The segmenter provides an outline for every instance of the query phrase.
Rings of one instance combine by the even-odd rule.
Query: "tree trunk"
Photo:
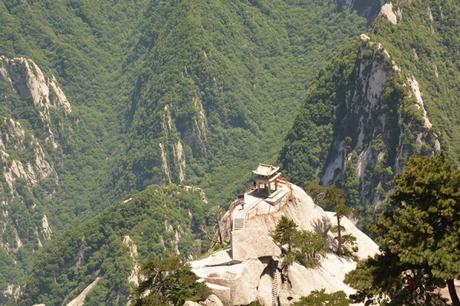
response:
[[[457,295],[455,286],[454,281],[453,279],[450,279],[446,281],[447,283],[449,293],[452,301],[452,305],[455,306],[460,306],[460,303],[458,295]]]
[[[341,227],[340,222],[340,218],[337,214],[337,223],[338,235],[337,239],[338,243],[337,250],[337,255],[341,255],[342,244]]]

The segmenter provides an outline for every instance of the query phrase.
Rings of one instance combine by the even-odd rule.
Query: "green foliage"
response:
[[[48,79],[53,73],[72,106],[72,114],[64,114],[51,107],[49,120],[42,120],[29,97],[22,97],[16,94],[7,80],[0,80],[0,121],[4,123],[4,118],[20,122],[25,131],[25,146],[7,144],[6,152],[11,153],[10,158],[22,161],[25,166],[34,159],[34,151],[29,144],[32,136],[38,141],[44,152],[45,159],[52,164],[56,172],[33,187],[18,180],[12,190],[5,191],[2,172],[0,170],[0,201],[6,201],[9,215],[1,224],[7,224],[7,231],[2,234],[2,245],[7,241],[10,246],[15,247],[13,228],[16,228],[23,245],[19,251],[11,255],[18,264],[10,266],[17,269],[13,275],[23,273],[28,274],[38,248],[37,239],[46,245],[46,239],[40,232],[43,214],[47,216],[54,235],[67,226],[73,226],[83,219],[91,217],[108,202],[109,193],[106,187],[109,180],[108,157],[116,153],[122,143],[120,139],[121,123],[119,109],[125,103],[129,94],[126,90],[129,84],[127,69],[123,71],[122,66],[130,50],[128,46],[136,37],[132,31],[137,28],[137,19],[148,1],[124,2],[102,1],[1,1],[0,6],[0,38],[3,42],[0,47],[0,55],[12,58],[25,56],[36,62]],[[11,278],[12,273],[0,271],[0,279],[7,278],[9,283],[23,283],[23,277]],[[50,130],[60,147],[54,149],[48,139]],[[19,86],[19,92],[27,92]],[[1,135],[7,135],[2,129]],[[13,80],[13,86],[18,86]],[[2,292],[4,287],[0,284]]]
[[[179,183],[182,164],[178,160],[178,140],[182,143],[185,160],[185,184],[202,186],[213,204],[223,206],[247,180],[241,173],[248,172],[259,161],[273,161],[282,143],[281,136],[292,121],[291,114],[297,110],[306,88],[326,59],[336,53],[340,45],[364,30],[365,20],[346,9],[340,9],[332,2],[311,1],[307,2],[263,1],[109,1],[67,0],[45,1],[8,0],[0,2],[0,55],[31,58],[44,70],[46,77],[55,76],[72,105],[72,114],[53,113],[49,124],[60,145],[54,151],[46,141],[46,130],[29,101],[11,93],[7,82],[0,82],[0,120],[11,117],[24,125],[27,136],[34,135],[44,148],[47,159],[53,162],[57,177],[50,177],[16,199],[18,209],[12,222],[19,225],[25,249],[17,257],[20,266],[28,272],[36,246],[35,227],[40,228],[40,219],[46,212],[54,235],[92,217],[115,199],[119,199],[152,183],[170,182],[164,176],[159,142],[164,146],[171,180]],[[11,150],[11,157],[26,162],[31,160],[31,150]],[[162,125],[167,104],[171,113],[171,131]],[[11,241],[15,234],[11,228],[4,233],[3,241]],[[7,194],[7,183],[1,182],[0,197]]]
[[[340,222],[343,216],[350,216],[354,213],[353,209],[347,206],[343,190],[333,185],[329,186],[322,186],[315,182],[311,182],[306,185],[307,192],[312,195],[313,198],[317,204],[328,210],[335,211],[336,220],[338,225],[332,226],[331,231],[337,234],[336,238],[337,242],[336,254],[340,255],[351,255],[351,251],[357,251],[356,238],[349,234],[343,234],[344,228]]]
[[[327,240],[323,235],[316,233],[297,229],[297,225],[291,220],[283,216],[278,222],[275,230],[272,234],[272,237],[277,245],[281,248],[284,260],[284,264],[288,266],[294,262],[297,262],[308,268],[316,268],[320,263],[320,259],[325,255],[327,248]],[[283,248],[287,244],[287,249]]]
[[[460,172],[450,166],[442,154],[435,157],[414,157],[410,159],[403,173],[395,178],[395,188],[388,201],[393,209],[383,214],[380,221],[380,229],[384,235],[380,240],[381,244],[388,246],[392,253],[398,254],[402,262],[420,265],[427,264],[434,276],[445,279],[454,278],[460,269],[460,243],[457,238],[460,231]]]
[[[0,287],[5,288],[9,284],[15,284],[19,280],[23,280],[25,276],[22,271],[18,266],[18,265],[15,261],[13,256],[2,249],[0,249]],[[2,295],[0,298],[0,305],[6,303],[7,299]]]
[[[320,178],[322,183],[329,184],[333,182],[346,190],[347,201],[364,217],[359,224],[372,223],[374,212],[368,205],[383,203],[392,187],[392,179],[403,167],[408,157],[413,154],[429,155],[434,153],[438,138],[448,159],[455,164],[459,164],[460,148],[458,125],[454,123],[460,115],[460,109],[455,101],[459,93],[457,84],[460,77],[458,66],[459,49],[459,21],[457,17],[460,9],[458,1],[418,0],[393,2],[394,12],[403,12],[396,25],[392,24],[384,17],[378,17],[369,30],[370,41],[380,44],[388,52],[389,57],[382,51],[363,43],[357,43],[345,49],[340,57],[332,59],[332,63],[320,72],[316,81],[309,88],[305,102],[285,140],[280,156],[287,177],[299,185]],[[383,87],[383,93],[378,102],[372,102],[369,94],[370,86],[366,85],[369,70],[382,66],[388,74]],[[433,127],[429,129],[425,127],[424,113],[407,82],[414,78],[418,81],[427,115]],[[396,74],[393,69],[394,63],[402,70]],[[364,1],[354,1],[353,5],[363,5]],[[326,170],[325,164],[334,166]]]
[[[275,231],[271,235],[275,242],[281,245],[286,245],[287,243],[289,253],[292,249],[292,247],[294,239],[295,239],[298,232],[296,223],[292,220],[284,216],[278,221]]]
[[[395,28],[384,19],[378,20],[375,26],[375,36],[388,50],[395,60],[407,74],[412,74],[417,80],[420,86],[424,102],[428,115],[436,130],[442,137],[444,149],[448,158],[457,165],[460,147],[458,126],[451,123],[458,117],[459,110],[454,97],[458,96],[459,90],[456,85],[460,77],[457,59],[460,55],[459,51],[460,35],[457,30],[460,26],[460,22],[457,17],[460,11],[460,7],[457,1],[450,0],[446,1],[434,0],[426,1],[419,0],[415,1],[401,1],[396,9],[405,11],[404,16]]]
[[[286,136],[284,145],[280,153],[279,159],[283,166],[285,173],[294,183],[303,184],[307,181],[312,181],[316,179],[318,170],[321,170],[327,158],[334,132],[334,123],[337,115],[336,110],[337,106],[346,100],[346,91],[352,85],[348,82],[352,75],[354,66],[357,59],[357,53],[353,51],[359,46],[356,43],[347,45],[346,49],[339,55],[332,58],[332,63],[320,71],[315,81],[308,89],[303,107],[301,107],[293,125]]]
[[[460,171],[451,167],[442,154],[435,157],[411,157],[403,173],[395,177],[395,188],[388,200],[389,206],[382,214],[375,230],[378,241],[382,248],[383,253],[360,264],[356,270],[347,275],[345,282],[358,289],[357,300],[363,300],[370,297],[382,300],[386,295],[393,301],[407,301],[411,303],[421,300],[431,305],[443,302],[432,292],[434,288],[446,282],[450,287],[459,270],[460,256],[458,241],[458,235],[460,227],[460,211],[459,207],[460,199]]]
[[[324,198],[328,189],[328,186],[326,186],[322,185],[316,181],[309,181],[305,186],[305,190],[309,196],[313,199],[314,203],[318,205],[323,205],[325,204],[321,202]],[[321,206],[323,207],[321,208],[328,209],[332,209],[332,207]]]
[[[295,260],[304,266],[308,268],[317,268],[320,264],[320,260],[325,254],[327,250],[327,240],[323,236],[319,234],[314,232],[304,231],[300,231],[295,237],[293,245],[295,249]]]
[[[182,306],[185,301],[200,301],[205,299],[210,295],[211,291],[205,284],[198,282],[198,277],[191,271],[191,267],[187,264],[182,263],[177,256],[171,256],[162,260],[151,259],[142,267],[141,272],[145,278],[136,289],[134,295],[134,305],[138,306],[147,305],[157,306],[158,305],[169,305]]]
[[[186,164],[186,180],[205,189],[211,201],[224,204],[250,177],[241,177],[241,172],[248,172],[260,161],[273,162],[282,142],[280,136],[292,122],[291,113],[296,110],[305,92],[305,84],[310,82],[314,75],[313,71],[322,64],[327,54],[345,41],[344,37],[356,35],[364,26],[363,20],[347,10],[337,10],[335,3],[268,1],[247,2],[235,1],[199,1],[172,2],[161,6],[153,2],[147,11],[142,30],[143,34],[135,50],[135,63],[140,69],[138,79],[130,109],[128,153],[114,162],[114,191],[123,192],[128,188],[141,188],[147,182],[166,182],[162,171],[163,161],[158,143],[162,143],[171,180],[179,183],[180,164],[175,153],[177,142],[183,141]],[[163,124],[170,117],[171,126]],[[336,42],[329,45],[329,38]],[[170,18],[164,18],[166,11]],[[134,174],[126,176],[127,171]],[[328,39],[323,38],[326,32]]]
[[[302,297],[299,301],[294,303],[293,306],[346,306],[350,305],[350,300],[348,299],[346,294],[342,291],[331,293],[326,293],[324,289],[320,291],[313,291],[310,295],[306,297]]]
[[[141,264],[152,256],[162,256],[178,249],[184,258],[196,253],[195,239],[203,239],[202,227],[206,227],[204,216],[205,207],[201,201],[199,192],[187,191],[178,186],[150,186],[145,190],[132,196],[130,200],[111,205],[94,217],[85,221],[77,227],[67,230],[51,241],[49,245],[35,254],[35,261],[19,305],[32,305],[39,302],[48,305],[60,305],[64,299],[68,300],[80,292],[98,276],[102,277],[95,290],[87,296],[88,303],[112,305],[127,302],[130,289],[128,278],[134,266],[134,259],[130,257],[130,251],[126,243],[127,235],[135,243],[139,255],[135,260]]]

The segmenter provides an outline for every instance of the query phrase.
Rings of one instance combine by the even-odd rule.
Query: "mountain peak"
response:
[[[378,246],[367,236],[355,227],[353,223],[345,217],[340,221],[346,233],[351,234],[356,238],[358,248],[352,257],[340,257],[329,251],[318,268],[307,268],[297,263],[290,265],[284,277],[280,275],[282,268],[281,249],[275,244],[271,236],[278,222],[284,217],[294,221],[299,229],[314,232],[317,222],[329,222],[335,226],[335,212],[327,212],[315,204],[310,197],[299,187],[284,180],[277,180],[278,189],[268,196],[262,195],[256,190],[248,191],[234,201],[219,223],[219,235],[229,243],[229,248],[212,254],[205,258],[191,262],[192,271],[207,284],[224,305],[246,305],[257,301],[263,305],[273,305],[273,301],[280,301],[282,305],[288,305],[315,290],[325,289],[329,292],[343,291],[350,295],[355,291],[343,283],[344,275],[356,267],[356,262],[351,258],[364,259],[378,253]],[[335,243],[331,232],[327,232],[329,243]]]

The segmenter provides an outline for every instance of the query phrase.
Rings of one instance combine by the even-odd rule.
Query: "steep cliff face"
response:
[[[55,169],[54,160],[60,153],[60,120],[72,111],[69,102],[53,75],[47,77],[39,67],[31,60],[24,58],[8,58],[0,55],[0,90],[1,94],[0,117],[0,206],[2,213],[0,217],[1,238],[0,247],[7,253],[14,257],[23,247],[27,249],[35,249],[42,246],[43,242],[50,239],[52,232],[47,216],[40,202],[51,198],[58,183],[58,176]],[[8,276],[3,275],[4,279],[0,286],[13,286],[12,281]],[[11,296],[10,292],[16,290],[8,290],[4,293]]]
[[[328,155],[321,173],[321,182],[326,185],[337,183],[353,188],[353,184],[358,183],[360,196],[356,203],[369,204],[376,204],[383,200],[389,190],[389,182],[394,174],[401,171],[406,160],[411,154],[433,154],[441,149],[438,135],[432,130],[432,126],[425,109],[418,84],[413,76],[405,76],[398,65],[380,43],[371,41],[368,36],[362,34],[355,65],[345,92],[344,100],[336,108],[336,118],[332,140]]]
[[[33,211],[37,204],[33,196],[35,188],[45,181],[51,186],[46,192],[46,197],[52,197],[53,190],[52,186],[58,184],[58,177],[54,168],[53,156],[59,155],[59,117],[71,113],[71,107],[69,102],[56,80],[54,76],[46,77],[41,69],[31,60],[24,58],[9,58],[0,56],[0,82],[3,94],[2,112],[0,119],[0,158],[2,166],[1,178],[3,217],[2,223],[3,233],[14,231],[14,241],[4,236],[4,245],[7,249],[16,251],[24,244],[20,241],[31,237],[21,237],[18,232],[27,233],[29,229],[22,228],[20,224],[24,221],[11,214],[8,206],[15,206],[18,201],[26,205],[27,210]],[[49,239],[51,233],[46,215],[37,220],[35,232],[37,233],[36,242],[41,246],[41,239]]]
[[[370,34],[362,34],[357,42],[342,53],[341,58],[334,61],[329,68],[320,73],[317,81],[309,90],[306,102],[287,137],[280,158],[290,177],[299,183],[318,178],[324,184],[337,184],[347,189],[347,197],[353,205],[373,206],[383,201],[391,187],[390,183],[393,176],[401,171],[407,158],[413,154],[434,154],[442,149],[447,152],[457,147],[457,142],[453,140],[451,135],[456,134],[456,126],[448,126],[439,118],[458,118],[456,109],[449,114],[444,106],[440,106],[441,100],[450,105],[453,92],[459,91],[451,81],[441,80],[439,69],[430,72],[439,59],[435,54],[456,53],[447,48],[442,33],[432,39],[438,41],[438,46],[421,38],[436,28],[450,28],[456,17],[452,15],[434,17],[430,8],[437,4],[417,1],[401,1],[396,4],[388,3],[383,6]],[[455,78],[459,77],[455,70],[443,70]],[[449,2],[446,6],[455,11],[459,6]],[[418,37],[407,37],[408,32],[417,33]],[[416,51],[408,45],[423,49],[423,53]],[[451,153],[449,158],[457,160],[457,155]],[[431,59],[425,52],[432,52]]]

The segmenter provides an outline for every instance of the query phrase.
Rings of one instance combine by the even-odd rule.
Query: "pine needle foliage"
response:
[[[282,250],[282,256],[284,259],[284,264],[287,266],[291,265],[293,262],[297,262],[302,265],[308,268],[315,268],[319,266],[321,258],[324,256],[327,250],[327,239],[320,234],[298,229],[294,221],[287,218],[288,217],[283,216],[278,223],[276,228],[272,234],[272,237],[275,242]]]
[[[453,284],[453,279],[458,276],[460,269],[460,243],[458,238],[460,234],[460,171],[449,164],[443,154],[433,157],[423,157],[415,156],[410,159],[403,173],[395,178],[395,188],[388,201],[389,206],[385,212],[381,215],[379,224],[374,229],[377,234],[378,242],[382,248],[383,253],[361,264],[356,271],[347,276],[347,282],[361,290],[362,293],[381,295],[387,294],[396,299],[411,297],[416,300],[421,298],[424,302],[431,298],[430,290],[442,283],[447,284],[454,305],[458,305],[458,301]],[[413,290],[403,290],[408,288],[408,283],[403,281],[404,275],[408,270],[412,276],[409,280]],[[388,271],[393,271],[392,277],[388,277]],[[381,276],[387,275],[386,280]]]
[[[294,303],[293,306],[346,306],[350,305],[351,300],[348,299],[346,294],[342,291],[331,293],[326,293],[324,289],[320,290],[320,291],[316,290],[311,293],[306,297],[302,297],[299,301]]]
[[[210,290],[205,284],[198,282],[198,277],[191,271],[191,267],[187,264],[182,263],[178,256],[170,256],[162,260],[151,259],[142,267],[141,272],[145,279],[134,292],[134,306],[150,306],[167,305],[182,306],[187,300],[192,301],[199,301],[203,300],[211,294]]]

